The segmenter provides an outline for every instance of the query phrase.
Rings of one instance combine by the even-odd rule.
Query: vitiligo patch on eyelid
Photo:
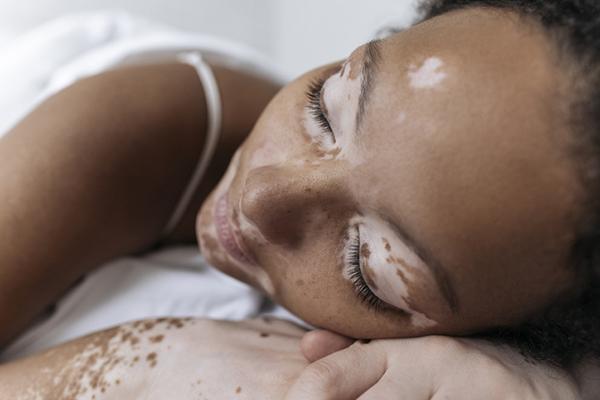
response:
[[[363,75],[355,54],[345,63],[339,71],[327,79],[322,90],[323,104],[327,111],[328,120],[333,131],[334,140],[330,133],[324,133],[308,112],[304,119],[305,128],[313,141],[323,149],[323,159],[341,159],[349,162],[353,165],[360,165],[363,161],[356,149],[356,116],[358,112],[360,95]]]
[[[379,216],[373,215],[358,216],[350,219],[349,226],[358,226],[361,244],[360,259],[361,271],[371,291],[379,298],[389,304],[407,312],[411,317],[411,322],[413,326],[424,328],[433,326],[437,323],[423,313],[415,310],[410,294],[410,286],[415,284],[427,274],[426,267],[417,255],[403,243],[394,230],[383,220]],[[345,270],[344,277],[349,278],[349,271]]]

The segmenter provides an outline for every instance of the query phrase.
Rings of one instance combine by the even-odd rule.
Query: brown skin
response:
[[[233,152],[247,135],[261,111],[279,88],[272,83],[248,74],[218,66],[214,70],[222,95],[224,120],[222,134],[209,174],[199,187],[181,222],[169,237],[162,238],[161,233],[193,171],[204,142],[206,118],[202,86],[194,67],[176,63],[123,68],[81,80],[41,104],[0,140],[0,191],[2,198],[0,211],[0,349],[13,337],[24,330],[41,311],[61,297],[80,277],[107,261],[120,256],[145,251],[160,244],[193,243],[196,211],[223,173]],[[253,93],[253,97],[239,96],[240,92]]]
[[[205,203],[198,217],[197,230],[203,252],[216,267],[259,288],[258,273],[244,272],[215,239],[212,226],[215,197],[228,191],[229,216],[244,214],[256,229],[240,228],[246,250],[258,264],[248,267],[264,271],[273,283],[275,299],[310,323],[353,337],[385,338],[431,334],[463,334],[491,327],[521,322],[573,289],[575,276],[568,264],[582,192],[568,148],[570,134],[563,111],[568,79],[556,60],[550,41],[529,22],[510,13],[478,9],[448,13],[383,40],[375,86],[366,112],[355,156],[367,161],[358,166],[352,158],[323,159],[323,150],[308,140],[304,122],[306,102],[304,92],[315,77],[325,78],[340,73],[340,63],[311,71],[284,88],[271,103],[240,150],[239,162],[230,165],[231,185],[225,178]],[[431,293],[442,289],[417,281],[410,283],[410,300],[438,324],[428,327],[413,326],[407,313],[397,309],[375,310],[360,301],[351,283],[342,276],[342,252],[350,217],[372,211],[398,222],[442,264],[458,305],[454,312]],[[409,86],[408,72],[432,56],[442,60],[446,78],[439,87],[417,90]],[[365,53],[360,47],[352,56],[349,64],[356,69]],[[252,157],[260,151],[263,158],[259,166]],[[397,122],[400,111],[407,115],[403,123]],[[340,105],[324,104],[330,109]]]
[[[244,400],[257,399],[280,400],[309,363],[299,351],[299,342],[304,330],[288,322],[272,320],[223,321],[186,318],[163,318],[131,322],[77,339],[40,353],[8,364],[0,365],[0,396],[4,399],[32,400],[41,399],[69,400],[176,399],[180,400],[195,399],[237,399]],[[269,373],[255,374],[248,371],[269,371]]]
[[[310,321],[357,337],[379,329],[379,334],[406,335],[420,333],[407,327],[406,316],[369,310],[359,303],[347,282],[341,280],[336,253],[348,218],[361,205],[388,207],[446,265],[461,306],[455,316],[439,319],[438,330],[462,331],[496,322],[485,318],[496,314],[499,321],[517,319],[557,296],[573,282],[564,261],[571,238],[568,233],[578,191],[568,158],[564,157],[565,132],[556,103],[539,101],[540,97],[553,99],[562,74],[552,67],[544,40],[513,20],[479,11],[478,20],[466,11],[437,19],[386,41],[375,99],[366,115],[365,142],[370,163],[352,176],[352,187],[378,194],[370,198],[347,187],[351,168],[339,161],[324,163],[314,169],[266,166],[259,171],[244,171],[245,161],[259,142],[275,143],[272,150],[293,151],[310,161],[315,149],[302,137],[300,118],[306,81],[316,74],[335,73],[337,66],[314,71],[286,88],[268,110],[244,149],[239,177],[252,177],[251,185],[235,189],[246,196],[244,211],[277,246],[251,247],[278,288],[278,298]],[[178,65],[162,65],[107,73],[77,84],[46,102],[0,142],[0,191],[6,196],[0,211],[3,243],[0,247],[0,344],[21,331],[42,308],[57,299],[71,283],[104,260],[153,247],[196,159],[203,139],[198,133],[205,125],[199,81],[190,67]],[[284,357],[272,350],[277,334],[261,328],[252,338],[265,344],[248,348],[248,333],[227,324],[222,331],[205,325],[186,338],[148,335],[145,363],[117,375],[105,397],[127,398],[127,390],[159,389],[157,383],[185,382],[181,374],[195,372],[193,368],[181,368],[186,359],[217,377],[206,380],[220,395],[238,394],[239,379],[231,374],[231,356],[221,370],[216,367],[228,350],[242,362],[238,371],[243,377],[263,359],[262,370],[279,372],[277,379],[258,382],[257,393],[267,399],[266,390],[283,390],[306,365],[298,354],[298,338],[283,334]],[[359,354],[411,361],[398,375],[419,383],[434,377],[446,380],[430,382],[432,391],[456,382],[472,396],[472,379],[489,392],[489,382],[512,388],[530,375],[539,394],[535,373],[519,370],[507,383],[492,372],[507,370],[503,357],[492,356],[493,364],[469,363],[459,356],[480,354],[472,348],[456,347],[457,339],[446,338],[436,347],[425,337],[411,354],[403,346],[416,340],[373,341],[395,347]],[[80,389],[85,368],[69,368],[69,361],[90,343],[102,351],[118,329],[83,338],[34,357],[0,366],[0,392],[9,397],[37,398],[35,391],[59,398],[66,382],[52,379],[66,370],[69,385]],[[226,124],[234,121],[240,130],[225,128],[216,166],[222,165],[272,93],[272,86],[216,69],[225,100]],[[407,86],[397,69],[425,50],[435,51],[453,72],[441,91],[434,93],[397,90]],[[213,175],[200,189],[185,219],[168,241],[188,241],[193,211],[222,170],[215,168]],[[302,376],[327,379],[339,388],[335,364],[321,363]],[[401,131],[391,128],[385,113],[402,107],[411,112],[410,121]],[[327,333],[324,351],[306,354],[311,337],[303,342],[306,355],[313,360],[349,343]],[[487,381],[470,373],[457,380],[454,372],[471,371],[490,372]],[[178,347],[161,354],[153,348],[170,340]],[[253,283],[253,279],[231,269],[232,274]],[[375,368],[353,368],[362,376]],[[242,395],[257,398],[244,384]],[[217,248],[210,256],[217,260],[224,258]],[[208,332],[204,350],[197,341]],[[218,263],[224,271],[234,267],[229,263]],[[550,236],[550,232],[566,232],[562,238]],[[524,301],[515,281],[529,297]],[[406,371],[426,374],[416,379]],[[425,364],[412,363],[423,354]],[[448,37],[460,44],[451,49]],[[143,179],[128,179],[138,171]],[[273,378],[271,372],[258,378]]]

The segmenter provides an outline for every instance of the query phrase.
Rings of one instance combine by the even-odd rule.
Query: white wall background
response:
[[[286,72],[295,75],[321,64],[347,56],[352,49],[374,37],[380,28],[387,25],[407,24],[414,16],[412,0],[112,0],[0,0],[0,43],[26,31],[47,20],[69,13],[106,9],[121,9],[187,30],[208,32],[246,43],[268,54],[283,67]]]
[[[319,65],[338,59],[347,57],[354,48],[374,38],[383,27],[409,24],[414,16],[414,12],[411,0],[283,0],[274,0],[273,29],[276,34],[273,38],[273,50],[276,57],[287,71],[300,73]]]

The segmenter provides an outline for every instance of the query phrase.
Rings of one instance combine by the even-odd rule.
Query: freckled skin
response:
[[[375,213],[370,212],[357,215],[351,220],[351,224],[357,227],[357,234],[364,243],[361,247],[360,257],[361,269],[367,285],[374,295],[386,303],[409,317],[411,325],[419,325],[422,329],[425,325],[432,326],[436,324],[436,320],[448,310],[442,297],[437,295],[441,291],[434,276],[414,250],[410,248],[396,236],[390,223]],[[397,280],[397,270],[400,270],[405,279]],[[421,297],[423,293],[430,293],[429,298],[425,299]],[[382,237],[390,238],[391,242],[382,240]],[[366,250],[367,257],[363,254],[362,249]],[[346,275],[352,276],[351,272]],[[370,242],[373,247],[368,246]]]
[[[407,280],[405,275],[404,274],[401,269],[397,268],[395,271],[398,276],[402,281],[405,284],[407,284],[408,280]]]
[[[149,340],[153,343],[159,343],[164,339],[164,335],[155,335],[157,336],[150,337]]]
[[[122,383],[127,381],[123,372],[130,368],[136,368],[140,360],[140,356],[144,349],[154,349],[145,358],[150,368],[158,366],[159,360],[156,350],[160,348],[159,343],[165,338],[165,334],[148,336],[155,331],[162,331],[175,321],[167,319],[140,321],[102,332],[64,346],[58,350],[52,350],[41,356],[41,362],[49,362],[54,358],[53,353],[59,354],[58,364],[50,364],[44,368],[52,373],[47,375],[52,380],[43,384],[43,380],[38,380],[38,389],[55,399],[77,399],[84,400],[88,399],[101,400],[112,394]],[[175,323],[183,325],[187,322],[180,320]],[[24,367],[17,365],[10,367],[19,369]],[[2,393],[7,393],[7,388],[2,387]],[[25,369],[28,362],[24,361]],[[35,363],[35,357],[30,360]],[[6,380],[10,380],[9,374]]]
[[[305,331],[290,323],[270,319],[268,323],[258,320],[240,322],[165,318],[129,323],[72,341],[42,353],[0,366],[0,391],[3,399],[34,400],[44,399],[61,400],[112,400],[135,399],[160,400],[166,399],[191,400],[203,399],[226,400],[234,393],[241,399],[281,399],[308,363],[300,353],[300,340]],[[268,374],[247,374],[256,369],[271,372]],[[130,342],[131,336],[140,339],[135,345]]]
[[[393,256],[390,256],[386,257],[386,262],[393,265],[394,264],[398,266],[400,268],[406,270],[413,270],[415,269],[411,267],[409,263],[400,257],[391,255]]]
[[[263,234],[265,242],[245,241],[274,285],[273,298],[310,323],[354,337],[402,337],[429,334],[464,334],[496,326],[521,322],[570,291],[574,283],[574,271],[567,266],[582,194],[574,162],[567,149],[572,136],[562,111],[570,83],[554,56],[553,50],[545,34],[512,13],[475,8],[445,14],[385,39],[380,45],[380,61],[359,136],[344,136],[340,154],[323,160],[323,151],[306,139],[305,91],[313,79],[341,73],[340,62],[309,72],[285,87],[270,103],[239,152],[239,162],[230,166],[229,177],[218,185],[216,193],[228,191],[233,205]],[[376,312],[362,304],[344,273],[344,245],[351,218],[366,210],[396,221],[444,266],[460,307],[453,313],[440,302],[440,290],[423,272],[402,270],[410,284],[406,301],[435,315],[436,326],[416,326],[406,313]],[[199,212],[197,228],[204,254],[218,268],[256,286],[256,278],[238,270],[202,237],[212,229],[209,217],[216,197],[212,194]],[[409,70],[432,57],[440,59],[445,79],[435,90],[410,88]],[[260,167],[253,168],[249,160],[267,140],[273,145],[273,163],[264,158]],[[373,232],[372,237],[389,257],[398,251],[388,234]],[[358,74],[364,47],[354,52],[344,73]],[[341,110],[342,105],[327,103],[328,111]],[[389,275],[393,283],[401,281],[393,268]],[[369,268],[378,268],[370,254]],[[301,279],[307,283],[300,288],[294,283]],[[327,100],[339,101],[339,97],[326,95]],[[371,254],[376,242],[369,242]]]
[[[365,258],[365,259],[369,259],[371,253],[370,252],[368,243],[363,243],[361,246],[361,256]]]
[[[386,238],[382,238],[382,240],[384,244],[385,249],[389,252],[391,252],[391,247],[388,240]]]

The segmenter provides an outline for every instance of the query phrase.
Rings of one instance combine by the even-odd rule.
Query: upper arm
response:
[[[112,71],[80,81],[45,101],[0,140],[0,311],[0,347],[21,330],[46,306],[51,303],[83,274],[99,264],[117,256],[142,250],[155,242],[193,168],[202,145],[206,121],[202,87],[193,68],[180,64],[165,64]]]

